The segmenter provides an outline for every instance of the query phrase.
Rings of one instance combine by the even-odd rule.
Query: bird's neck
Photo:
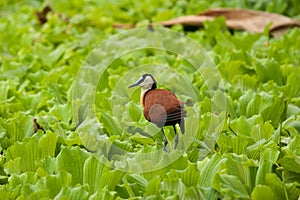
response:
[[[140,101],[141,105],[145,106],[144,105],[144,98],[147,92],[149,92],[151,90],[156,89],[156,84],[154,84],[148,87],[143,87],[141,88]]]

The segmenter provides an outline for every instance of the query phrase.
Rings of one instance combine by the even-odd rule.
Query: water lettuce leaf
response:
[[[203,28],[195,30],[178,25],[166,30],[175,31],[192,39],[194,44],[205,48],[205,55],[195,51],[188,44],[165,35],[156,42],[163,42],[162,46],[183,53],[191,52],[196,63],[191,63],[182,55],[160,49],[145,48],[119,55],[117,50],[144,43],[135,34],[126,41],[109,40],[112,36],[118,39],[127,31],[114,26],[118,23],[136,24],[151,35],[156,35],[158,28],[147,26],[154,22],[194,14],[214,7],[238,7],[280,13],[299,20],[300,7],[298,1],[265,1],[261,2],[235,1],[204,1],[193,3],[185,0],[171,2],[160,0],[138,1],[89,1],[81,0],[48,2],[32,0],[28,3],[24,1],[0,1],[0,196],[4,199],[292,199],[298,199],[300,192],[300,138],[300,88],[299,84],[300,48],[300,28],[288,29],[280,38],[269,37],[271,23],[260,34],[229,30],[226,25],[226,19],[221,17],[205,22]],[[142,106],[139,101],[141,89],[131,90],[126,88],[144,73],[152,73],[158,81],[158,87],[171,90],[185,103],[184,107],[187,112],[185,123],[185,134],[179,133],[179,146],[174,150],[174,136],[172,127],[164,127],[169,141],[167,153],[162,150],[163,140],[160,128],[144,119]],[[92,51],[105,41],[110,41],[104,50]],[[104,66],[96,70],[95,66],[100,66],[99,55],[103,56]],[[48,12],[43,14],[44,22],[37,15],[48,8]],[[195,69],[194,65],[204,65],[199,69]],[[86,72],[79,79],[81,70]],[[88,80],[90,84],[82,83]],[[111,54],[114,60],[109,59]]]

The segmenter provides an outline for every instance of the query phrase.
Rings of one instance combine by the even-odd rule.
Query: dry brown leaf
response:
[[[47,14],[51,12],[54,13],[55,13],[51,7],[50,5],[46,5],[43,9],[42,11],[36,11],[35,13],[37,17],[37,18],[41,25],[45,24],[45,22],[46,24],[48,20],[47,18]],[[58,14],[61,19],[67,22],[69,21],[69,18],[64,17],[60,14]]]
[[[47,14],[52,11],[52,8],[48,5],[46,5],[41,12],[37,11],[35,12],[37,13],[35,13],[40,23],[43,24],[47,22]]]
[[[226,24],[228,28],[238,30],[246,30],[244,31],[263,33],[266,26],[271,23],[270,32],[273,36],[273,32],[275,32],[281,34],[288,28],[296,26],[300,27],[300,22],[297,21],[285,16],[273,13],[264,12],[251,10],[247,9],[238,9],[220,8],[212,9],[199,14],[194,16],[185,16],[174,19],[169,21],[161,22],[162,25],[167,26],[178,24],[193,26],[201,26],[205,20],[212,20],[217,17],[223,16],[226,20]],[[277,31],[281,29],[280,33]]]
[[[168,27],[178,24],[185,26],[194,27],[201,27],[205,21],[210,21],[218,17],[223,16],[226,20],[226,24],[229,29],[240,30],[246,30],[244,31],[263,33],[266,26],[271,24],[270,29],[270,34],[274,36],[279,36],[283,34],[286,29],[297,26],[300,27],[300,22],[279,14],[265,12],[246,9],[215,8],[217,9],[211,9],[207,11],[201,13],[197,15],[192,15],[179,17],[171,20],[159,22],[150,25],[152,26],[156,24],[161,25]],[[128,24],[122,25],[118,24],[114,27],[130,28],[135,26]]]
[[[35,118],[33,118],[34,132],[35,133],[39,130],[41,130],[45,132],[45,130],[37,123],[37,119]]]

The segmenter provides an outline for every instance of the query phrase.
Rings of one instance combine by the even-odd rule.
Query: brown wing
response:
[[[168,125],[173,125],[180,122],[186,115],[185,111],[183,109],[183,105],[184,103],[177,99],[177,97],[171,92],[167,90],[159,89],[154,89],[156,90],[151,90],[145,94],[144,99],[144,115],[147,120],[155,124],[159,127],[162,127]]]

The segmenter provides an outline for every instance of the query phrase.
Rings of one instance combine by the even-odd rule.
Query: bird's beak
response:
[[[130,88],[136,86],[140,85],[139,84],[137,81],[136,83],[134,83],[127,87]]]

